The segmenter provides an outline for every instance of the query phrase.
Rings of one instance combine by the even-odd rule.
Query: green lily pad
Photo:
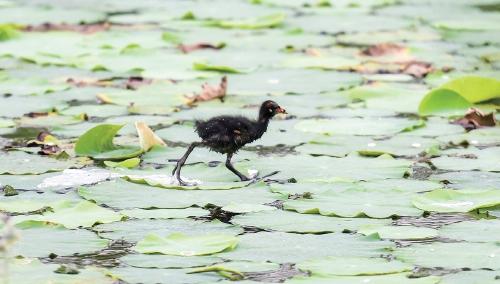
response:
[[[86,199],[93,200],[99,204],[104,204],[116,208],[126,209],[133,208],[187,208],[193,205],[197,205],[202,207],[208,204],[214,204],[221,207],[243,200],[248,203],[257,204],[263,204],[273,202],[281,196],[269,192],[260,187],[250,187],[237,190],[224,191],[214,190],[198,190],[194,191],[174,190],[160,190],[154,187],[131,183],[119,179],[116,181],[107,182],[91,187],[83,187],[78,190],[79,195]]]
[[[173,177],[169,175],[152,175],[146,176],[131,175],[127,175],[123,177],[126,180],[134,183],[145,184],[155,187],[168,189],[189,190],[222,190],[237,189],[245,186],[249,184],[249,182],[196,182],[196,185],[192,185],[185,186],[179,185]]]
[[[368,225],[375,225],[377,226],[388,225],[391,221],[384,219],[379,220],[366,218],[342,218],[321,216],[317,215],[299,214],[293,212],[279,210],[281,211],[267,211],[241,215],[238,215],[232,218],[232,223],[242,226],[250,226],[268,230],[272,230],[286,232],[311,233],[324,233],[350,231],[356,231],[361,227]]]
[[[488,271],[480,270],[478,271],[464,271],[454,274],[445,275],[439,283],[444,284],[496,284],[498,281],[498,271]]]
[[[142,149],[137,146],[117,146],[113,144],[113,139],[117,133],[124,125],[101,124],[91,129],[84,133],[78,140],[75,146],[75,151],[78,156],[88,156],[100,160],[118,160],[136,157],[142,153]]]
[[[58,160],[54,158],[43,156],[27,154],[27,153],[20,151],[10,151],[8,152],[0,152],[0,174],[24,175],[29,174],[40,174],[50,172],[54,172],[63,171],[64,169],[76,167],[78,168],[84,166],[79,164],[74,160]]]
[[[412,266],[396,260],[390,261],[380,258],[341,257],[324,257],[326,258],[315,259],[302,262],[297,264],[298,269],[310,271],[312,276],[316,276],[327,277],[336,275],[341,276],[376,275],[383,274],[389,274],[410,271]]]
[[[63,284],[78,283],[96,283],[111,284],[113,283],[113,279],[105,275],[105,270],[93,267],[79,268],[77,274],[62,274],[53,272],[60,266],[56,264],[46,264],[41,262],[37,259],[17,259],[8,264],[9,268],[9,272],[4,279],[10,283],[28,284],[35,283],[59,283]]]
[[[500,98],[500,80],[485,77],[473,76],[464,76],[466,77],[461,77],[448,82],[441,86],[440,88],[451,90],[459,94],[468,101],[472,103],[476,103],[489,100],[496,98]]]
[[[403,131],[418,124],[418,121],[396,118],[381,118],[376,120],[365,118],[338,118],[329,120],[325,119],[305,120],[301,121],[295,125],[296,129],[306,132],[311,132],[332,135],[392,135]]]
[[[204,256],[179,256],[171,255],[149,254],[129,254],[119,259],[120,261],[130,266],[140,268],[186,268],[199,267],[213,264],[221,261],[221,259],[216,257]]]
[[[368,276],[341,276],[319,277],[296,277],[286,283],[295,284],[325,284],[329,283],[354,284],[370,283],[377,284],[397,284],[401,283],[420,284],[436,284],[440,282],[440,277],[435,276],[431,276],[419,278],[409,278],[409,273],[399,273],[395,274],[382,275]]]
[[[315,195],[310,199],[289,200],[284,203],[284,209],[291,210],[306,214],[319,214],[327,216],[356,217],[365,215],[374,218],[387,218],[391,216],[418,216],[424,213],[420,210],[413,207],[411,201],[414,194],[401,192],[394,190],[389,190],[381,192],[376,192],[353,188],[339,192],[335,191],[331,191]]]
[[[233,260],[260,261],[270,261],[278,263],[292,262],[295,263],[314,258],[318,258],[328,256],[335,256],[342,257],[346,256],[361,257],[375,257],[379,255],[386,249],[392,247],[391,243],[373,238],[363,237],[352,235],[339,233],[318,235],[308,234],[297,234],[277,232],[258,232],[260,233],[246,234],[239,237],[238,247],[234,250],[229,252],[225,252],[218,255],[223,258]]]
[[[447,225],[442,227],[439,231],[439,235],[442,237],[451,239],[455,240],[471,242],[497,242],[500,231],[500,220],[490,220],[485,219],[481,220],[471,221],[466,221],[458,223]]]
[[[251,19],[235,20],[216,20],[207,22],[208,25],[222,28],[226,28],[233,29],[231,28],[242,29],[259,29],[272,28],[281,25],[285,19],[287,15],[280,13],[276,13],[278,14],[273,14],[256,18]]]
[[[169,284],[193,284],[212,283],[216,281],[220,281],[222,278],[215,275],[199,274],[187,274],[192,270],[186,269],[160,269],[154,268],[154,269],[130,267],[118,267],[109,269],[108,274],[114,278],[119,279],[127,283],[142,284],[155,284],[163,282],[168,278]]]
[[[134,218],[143,219],[180,219],[190,217],[198,217],[203,216],[208,214],[209,212],[205,210],[200,208],[191,207],[184,209],[151,209],[147,210],[143,209],[135,209],[123,210],[119,212],[126,216]]]
[[[25,257],[47,257],[52,253],[61,256],[68,256],[76,254],[92,253],[103,249],[108,246],[108,241],[99,238],[92,232],[82,229],[72,230],[66,229],[61,226],[51,226],[38,223],[29,223],[23,226],[24,228],[19,230],[20,239],[15,244],[12,249],[11,255],[15,256],[19,255]]]
[[[144,253],[158,253],[170,255],[188,256],[199,255],[207,255],[217,253],[226,250],[231,250],[235,248],[238,242],[237,238],[231,235],[213,234],[198,236],[188,236],[181,233],[173,233],[166,237],[162,237],[155,234],[148,234],[145,238],[138,242],[134,249],[139,252]]]
[[[65,228],[74,229],[80,227],[91,227],[98,223],[108,223],[118,221],[123,217],[120,214],[87,201],[82,201],[78,203],[67,201],[63,201],[51,205],[52,211],[44,213],[41,215],[36,215],[16,216],[14,220],[18,223],[29,221],[33,221],[46,222],[63,225]]]
[[[440,267],[454,269],[464,268],[479,269],[483,268],[496,270],[500,268],[500,263],[498,260],[500,252],[500,245],[493,243],[443,243],[417,244],[407,247],[396,249],[394,253],[395,257],[404,262],[427,267]]]
[[[414,240],[427,239],[434,238],[438,236],[438,231],[435,229],[422,227],[406,226],[382,226],[366,225],[362,226],[358,232],[364,235],[378,234],[379,237],[383,239],[408,240]]]
[[[259,204],[239,203],[233,203],[225,206],[221,208],[222,210],[235,213],[245,213],[256,212],[271,211],[276,210],[276,208],[271,206],[263,205]]]
[[[497,190],[477,191],[473,191],[445,189],[440,189],[416,196],[412,200],[412,202],[416,207],[426,211],[445,212],[468,212],[475,209],[494,206],[500,204],[500,192]]]
[[[425,96],[422,100],[419,106],[419,115],[436,115],[457,116],[465,113],[467,109],[471,107],[472,103],[470,102],[458,93],[452,90],[441,88],[432,91]]]
[[[104,161],[104,163],[105,165],[111,168],[134,168],[138,166],[140,164],[141,160],[138,158],[131,158],[121,161],[122,162]]]
[[[439,169],[461,171],[476,170],[496,172],[500,171],[500,163],[497,158],[500,154],[500,147],[493,147],[480,150],[470,146],[468,149],[460,150],[450,150],[442,153],[445,154],[449,154],[449,156],[442,155],[431,160],[434,166],[435,166]]]
[[[130,242],[136,242],[144,238],[147,234],[168,235],[175,233],[179,233],[193,235],[200,235],[220,233],[226,235],[236,235],[242,232],[242,229],[238,227],[223,223],[217,220],[209,222],[196,221],[191,219],[141,219],[137,220],[130,220],[99,225],[94,228],[101,237],[115,240],[124,239]]]

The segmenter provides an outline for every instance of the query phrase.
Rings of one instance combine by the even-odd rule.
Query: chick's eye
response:
[[[273,111],[273,109],[268,109],[268,110],[271,114]]]

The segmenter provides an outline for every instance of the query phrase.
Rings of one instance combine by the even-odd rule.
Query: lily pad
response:
[[[142,154],[142,148],[134,146],[117,146],[113,144],[113,139],[117,133],[124,125],[102,124],[90,129],[79,138],[75,146],[75,151],[78,156],[88,156],[100,160],[116,160],[132,158]]]
[[[435,229],[422,227],[406,226],[382,226],[366,225],[362,226],[358,232],[364,235],[378,234],[379,237],[383,239],[408,240],[414,240],[427,239],[434,238],[438,236],[438,231]]]
[[[98,223],[108,223],[118,221],[123,217],[119,214],[109,209],[103,208],[93,203],[86,201],[82,201],[78,203],[67,201],[62,201],[49,206],[52,208],[52,212],[47,212],[40,215],[17,216],[14,220],[18,223],[28,221],[36,221],[45,222],[63,225],[65,227],[71,229],[75,229],[79,227],[91,227]]]
[[[200,208],[191,207],[184,209],[151,209],[147,210],[143,209],[137,209],[123,210],[119,212],[126,216],[134,218],[143,219],[174,219],[192,217],[198,217],[203,216],[208,214],[208,211]]]
[[[441,88],[432,91],[425,96],[422,100],[419,106],[419,115],[435,115],[437,114],[451,116],[455,115],[455,116],[463,114],[466,110],[472,106],[472,103],[470,102],[458,93],[452,90]]]
[[[237,238],[231,235],[213,234],[198,236],[188,236],[181,233],[173,233],[166,237],[162,237],[155,234],[148,234],[145,238],[138,242],[134,249],[139,252],[144,253],[158,253],[170,255],[188,256],[199,255],[207,255],[217,253],[226,250],[231,250],[235,248],[238,242]]]
[[[232,218],[232,223],[237,225],[255,227],[268,230],[273,230],[285,232],[312,233],[319,233],[351,231],[356,231],[361,227],[368,225],[377,225],[379,226],[389,224],[390,220],[380,220],[364,218],[342,218],[321,216],[315,215],[299,214],[292,212],[279,210],[281,211],[270,211],[260,212],[242,215],[238,215]]]
[[[23,229],[19,230],[20,240],[14,246],[10,255],[20,255],[24,257],[47,257],[52,253],[61,256],[68,256],[76,254],[92,253],[103,249],[108,246],[108,241],[99,238],[92,232],[82,229],[72,230],[66,229],[60,226],[50,226],[36,223],[26,224]]]
[[[296,234],[276,232],[261,232],[252,234],[246,234],[239,237],[239,243],[237,248],[232,251],[219,254],[222,258],[233,260],[260,261],[270,261],[280,263],[288,262],[293,263],[304,261],[308,259],[329,256],[335,256],[342,257],[346,256],[365,257],[374,257],[379,255],[386,249],[392,247],[391,243],[373,238],[363,237],[352,235],[339,233],[318,235],[304,234]],[[257,255],[255,251],[259,252]]]
[[[292,200],[284,202],[284,209],[291,210],[306,214],[319,214],[327,216],[356,217],[365,215],[374,218],[387,218],[391,216],[418,216],[422,214],[422,211],[412,206],[411,201],[414,194],[399,192],[395,190],[379,192],[368,191],[360,189],[352,188],[341,192],[331,191],[315,195],[312,199]]]
[[[95,229],[101,237],[115,240],[124,239],[130,242],[136,242],[144,238],[149,234],[154,234],[162,236],[178,233],[193,235],[200,235],[220,233],[226,235],[236,235],[242,232],[242,229],[238,227],[223,223],[217,220],[209,222],[197,221],[190,219],[141,219],[137,220],[130,220],[123,222],[117,222],[95,226]]]
[[[380,258],[370,258],[348,257],[327,257],[325,258],[315,259],[302,262],[297,265],[299,269],[310,271],[312,276],[316,276],[327,277],[336,275],[341,276],[376,275],[383,274],[389,274],[410,271],[413,266],[394,260],[395,261],[390,261]]]
[[[426,211],[445,212],[468,212],[475,209],[494,206],[500,203],[500,193],[498,190],[476,191],[457,190],[447,189],[439,189],[416,196],[412,200],[412,202],[416,207]]]
[[[455,240],[471,242],[497,242],[500,229],[500,221],[495,219],[492,220],[484,219],[483,220],[471,221],[466,221],[458,223],[447,225],[443,227],[439,230],[439,235],[442,237],[451,239]]]
[[[427,267],[440,267],[454,269],[466,268],[475,269],[483,269],[483,268],[496,270],[499,269],[500,263],[498,260],[500,253],[500,245],[493,243],[432,243],[430,244],[417,244],[407,247],[397,249],[394,253],[395,257],[404,262]]]
[[[209,21],[207,25],[223,28],[227,28],[250,29],[259,29],[272,28],[281,25],[285,19],[287,15],[280,13],[276,13],[278,14],[273,14],[252,19],[236,20],[221,20]]]

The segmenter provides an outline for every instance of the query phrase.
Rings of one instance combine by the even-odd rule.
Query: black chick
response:
[[[235,174],[243,181],[249,180],[249,178],[234,168],[230,161],[232,157],[241,147],[258,139],[266,132],[270,119],[280,112],[286,114],[285,109],[281,108],[277,103],[271,100],[268,100],[262,103],[259,112],[258,120],[249,119],[241,116],[218,116],[205,121],[196,121],[196,131],[202,140],[201,142],[193,142],[189,147],[185,154],[178,160],[177,164],[172,173],[181,185],[188,185],[180,177],[181,169],[188,157],[195,147],[200,146],[205,146],[216,152],[223,154],[227,154],[226,167]]]

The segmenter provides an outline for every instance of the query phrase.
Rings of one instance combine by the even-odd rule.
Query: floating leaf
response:
[[[231,250],[235,248],[238,242],[237,238],[231,235],[213,234],[198,236],[188,236],[181,233],[174,233],[166,237],[161,237],[155,234],[148,235],[142,240],[138,242],[134,249],[139,252],[144,253],[159,253],[171,255],[189,256],[198,255],[205,255],[217,253],[226,250]]]
[[[63,201],[51,205],[52,212],[47,212],[42,215],[33,215],[17,216],[15,222],[36,221],[46,222],[63,225],[65,228],[73,229],[80,227],[91,227],[98,223],[108,223],[118,221],[123,217],[120,214],[87,201],[82,201],[77,203],[70,201]]]
[[[500,263],[498,259],[500,256],[500,245],[493,243],[468,243],[464,242],[456,243],[441,243],[437,242],[429,244],[415,244],[409,247],[399,248],[395,250],[394,254],[396,258],[404,262],[426,267],[440,267],[454,269],[468,268],[471,269],[491,269],[496,270],[500,268]]]
[[[500,204],[500,193],[498,190],[480,191],[467,191],[461,190],[461,191],[449,189],[439,189],[413,197],[412,202],[416,207],[426,211],[445,212],[468,212],[475,209],[494,206]]]
[[[319,233],[351,231],[356,231],[361,227],[368,225],[380,226],[389,224],[388,220],[382,219],[356,218],[342,218],[305,214],[300,214],[288,211],[279,210],[277,211],[267,211],[241,215],[234,216],[231,223],[243,226],[249,226],[269,230],[287,232],[312,233]]]
[[[435,229],[422,227],[406,226],[382,226],[367,225],[363,226],[357,232],[365,235],[378,234],[379,237],[383,239],[408,240],[416,240],[434,238],[438,236],[438,231]]]
[[[333,256],[342,257],[346,256],[361,257],[377,257],[386,249],[392,247],[392,243],[373,238],[339,233],[315,235],[313,234],[297,234],[277,232],[260,232],[251,234],[245,234],[239,237],[239,243],[237,249],[219,254],[223,259],[254,261],[270,261],[279,263],[292,262],[296,263],[310,259],[328,256]]]
[[[495,220],[481,219],[483,220],[466,221],[448,225],[442,227],[439,231],[440,237],[448,238],[454,240],[472,242],[497,242],[500,234],[500,220]]]
[[[459,94],[468,101],[472,103],[476,103],[485,101],[490,100],[496,98],[500,98],[500,80],[485,77],[473,76],[465,76],[453,80],[446,83],[439,88],[451,90]]]
[[[198,217],[203,216],[208,214],[209,212],[205,210],[200,208],[191,207],[184,209],[151,209],[147,210],[143,209],[137,209],[123,210],[119,212],[126,216],[134,218],[143,219],[170,219],[177,218]]]
[[[221,65],[213,65],[206,63],[201,62],[197,62],[193,64],[193,68],[194,70],[203,71],[213,71],[223,73],[230,73],[228,74],[235,73],[243,73],[243,71],[236,69],[232,67]]]
[[[101,124],[85,132],[76,142],[75,149],[76,154],[80,156],[88,156],[100,160],[118,160],[136,157],[142,153],[142,149],[135,146],[118,146],[112,143],[114,138],[117,133],[124,125]]]
[[[131,158],[118,162],[108,161],[104,161],[104,163],[107,167],[114,168],[127,168],[129,169],[137,167],[140,163],[141,162],[140,158]]]
[[[417,284],[435,284],[440,283],[440,277],[435,276],[431,276],[418,278],[411,278],[409,273],[398,273],[396,274],[381,275],[369,276],[341,276],[319,277],[307,277],[299,276],[301,277],[296,277],[286,282],[292,284],[327,284],[331,283],[354,284],[362,283],[381,284],[398,284],[402,283]]]
[[[240,20],[216,20],[207,22],[208,25],[222,28],[226,28],[233,29],[231,28],[242,29],[259,29],[272,28],[281,25],[286,18],[285,14],[277,13],[278,14],[273,14],[257,18]]]
[[[436,89],[427,94],[422,100],[419,106],[419,115],[459,115],[463,113],[473,105],[471,103],[458,93],[452,90],[446,89]]]
[[[423,212],[412,206],[411,201],[413,194],[404,193],[393,190],[394,191],[375,192],[352,188],[341,192],[331,191],[315,195],[312,199],[298,200],[289,200],[284,203],[285,210],[291,210],[306,214],[319,214],[327,216],[356,217],[365,215],[374,218],[385,218],[396,215],[403,216],[418,216]]]
[[[385,259],[379,258],[342,257],[324,257],[326,258],[315,259],[302,262],[297,264],[298,269],[310,271],[313,276],[327,277],[336,275],[343,276],[371,275],[388,274],[408,271],[412,270],[412,266],[395,260],[393,261],[389,261]]]

